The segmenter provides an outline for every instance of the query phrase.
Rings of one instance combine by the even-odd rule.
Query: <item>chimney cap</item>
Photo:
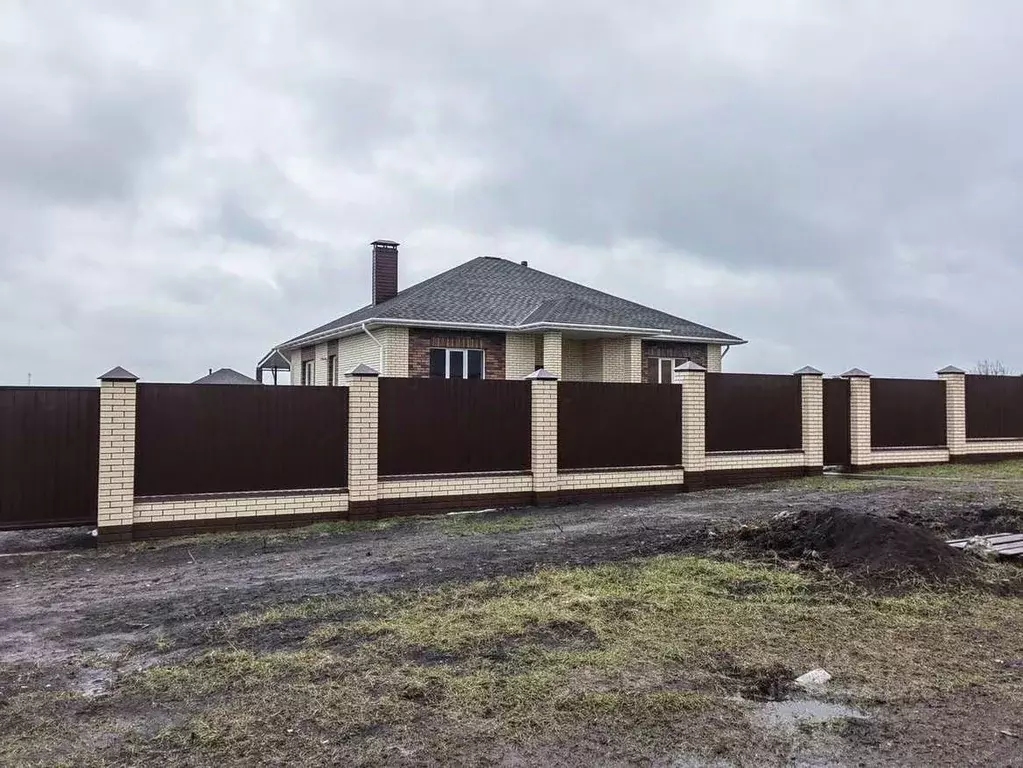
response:
[[[379,239],[372,242],[371,245],[375,246],[379,246],[392,247],[396,248],[401,244],[395,241],[383,239]]]
[[[528,267],[529,266],[528,261],[524,260],[520,262],[520,266],[524,267]]]

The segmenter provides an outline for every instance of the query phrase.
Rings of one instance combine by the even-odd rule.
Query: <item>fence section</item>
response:
[[[529,470],[531,461],[531,384],[525,381],[489,380],[380,378],[379,383],[379,439],[378,470],[380,475],[437,474]]]
[[[681,387],[669,384],[644,384],[577,382],[560,382],[558,388],[558,469],[576,469],[679,465],[681,461],[682,439],[681,433],[682,405]]]
[[[230,492],[312,489],[346,487],[348,467],[348,389],[341,387],[261,387],[238,385],[142,384],[138,386],[135,482],[136,496],[152,496]]]
[[[96,524],[97,511],[99,424],[99,388],[15,388],[1,387],[0,392],[0,529]]]
[[[796,376],[712,373],[706,375],[706,448],[707,452],[770,450],[802,450],[802,402],[800,378]]]
[[[1023,439],[1023,377],[1013,376],[988,376],[970,375],[966,377],[965,390],[966,430],[966,439]]]
[[[870,380],[871,415],[871,448],[941,447],[947,445],[945,385],[943,381],[936,380],[888,379],[875,378]]]
[[[848,466],[851,461],[850,404],[850,383],[848,379],[836,378],[823,381],[823,420],[824,442],[824,465],[829,466]]]

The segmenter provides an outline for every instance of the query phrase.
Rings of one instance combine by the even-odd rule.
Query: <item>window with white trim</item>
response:
[[[479,349],[461,349],[431,348],[429,352],[429,377],[436,378],[481,379],[485,378],[484,351]]]
[[[301,362],[301,386],[310,386],[314,384],[314,372],[315,360],[307,360]]]
[[[658,358],[658,383],[672,383],[672,375],[674,368],[689,360],[691,358]]]
[[[338,382],[337,371],[337,355],[329,355],[327,359],[327,382],[328,386],[337,386]]]

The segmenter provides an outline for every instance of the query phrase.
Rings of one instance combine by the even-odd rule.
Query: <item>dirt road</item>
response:
[[[584,566],[704,550],[710,530],[766,519],[784,510],[819,509],[835,506],[896,516],[957,535],[991,508],[1018,509],[1023,486],[851,480],[823,480],[614,503],[387,522],[371,527],[325,526],[309,531],[216,537],[133,545],[126,549],[95,551],[84,531],[0,535],[0,692],[5,696],[60,692],[92,698],[118,686],[118,681],[150,666],[185,662],[212,647],[215,631],[240,614],[252,614],[312,598],[350,598],[413,591],[532,573],[545,566]],[[131,760],[113,735],[96,745],[94,754],[116,763]],[[902,737],[865,728],[859,737],[868,751]],[[263,643],[265,649],[289,646],[286,628]],[[30,761],[41,756],[23,743],[9,756]],[[53,748],[79,756],[84,748],[80,739]],[[168,764],[194,764],[176,752],[166,758]],[[923,728],[918,738],[934,740],[934,729]],[[391,755],[382,762],[406,762]],[[915,708],[904,716],[920,718]],[[977,708],[976,693],[968,706]]]

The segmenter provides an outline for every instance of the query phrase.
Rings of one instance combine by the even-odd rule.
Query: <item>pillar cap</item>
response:
[[[965,375],[965,371],[955,366],[949,365],[935,372],[939,375],[946,374],[961,374]]]
[[[365,364],[359,364],[344,374],[347,377],[378,377],[379,373],[377,370]]]
[[[841,378],[870,378],[872,375],[858,368],[851,368],[851,369],[842,374],[841,373]]]
[[[526,380],[539,381],[556,381],[559,377],[552,373],[541,367],[525,377]]]
[[[99,381],[110,381],[133,382],[140,378],[120,366],[116,366],[107,372],[99,377]]]
[[[796,371],[795,371],[793,375],[804,376],[823,376],[823,372],[817,369],[810,366],[806,366]]]
[[[675,367],[673,370],[677,372],[706,372],[706,368],[698,364],[691,360],[687,360],[687,361]]]

